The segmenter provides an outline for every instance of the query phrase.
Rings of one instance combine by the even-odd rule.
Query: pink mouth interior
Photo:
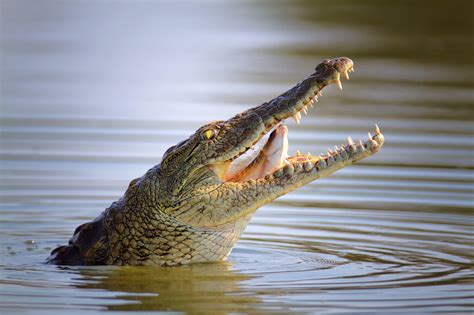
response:
[[[265,177],[266,175],[275,171],[287,163],[288,141],[288,131],[287,127],[283,125],[279,125],[271,134],[268,140],[264,146],[260,151],[250,150],[240,157],[231,163],[231,164],[225,173],[223,181],[241,182]]]

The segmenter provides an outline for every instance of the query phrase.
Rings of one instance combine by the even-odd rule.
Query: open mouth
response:
[[[326,67],[318,74],[318,67],[315,74],[298,85],[273,101],[281,102],[281,98],[293,97],[296,101],[291,101],[291,105],[273,105],[268,111],[279,106],[278,111],[271,115],[267,114],[265,129],[256,140],[258,144],[248,148],[242,153],[234,157],[226,163],[225,169],[221,169],[219,173],[223,182],[242,182],[264,178],[268,175],[277,175],[283,172],[292,173],[294,169],[309,172],[314,170],[319,171],[326,169],[331,172],[358,161],[373,154],[379,150],[385,141],[379,127],[376,124],[374,137],[369,133],[367,140],[353,141],[351,137],[347,137],[347,145],[337,146],[318,156],[314,156],[310,154],[302,155],[298,150],[295,156],[288,156],[288,129],[283,123],[285,119],[292,117],[299,125],[302,118],[301,112],[307,114],[308,109],[313,107],[321,93],[322,88],[334,82],[342,91],[341,76],[349,80],[349,72],[354,71],[353,62],[348,58],[343,57],[324,61],[321,65]],[[270,135],[266,141],[262,139],[271,130]]]

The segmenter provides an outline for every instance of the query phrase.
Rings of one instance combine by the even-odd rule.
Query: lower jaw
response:
[[[376,124],[374,137],[369,132],[369,137],[364,143],[361,139],[355,142],[348,136],[347,144],[340,147],[335,146],[334,150],[329,149],[329,151],[318,156],[314,156],[309,153],[303,156],[298,150],[295,156],[288,156],[287,151],[288,151],[287,128],[283,125],[279,125],[272,133],[269,139],[260,153],[265,155],[265,148],[270,147],[272,154],[265,156],[264,162],[255,163],[253,162],[241,171],[245,175],[239,176],[239,174],[233,176],[235,180],[227,180],[234,181],[243,182],[254,179],[264,178],[269,175],[273,175],[294,167],[309,170],[316,167],[318,170],[331,168],[340,169],[339,165],[356,162],[374,154],[380,149],[384,142],[384,137]]]

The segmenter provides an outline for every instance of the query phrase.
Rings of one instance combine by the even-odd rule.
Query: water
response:
[[[146,311],[213,314],[236,313],[339,313],[343,312],[468,313],[473,311],[473,118],[473,9],[470,1],[359,1],[355,1],[227,2],[88,2],[3,0],[1,4],[1,106],[0,313],[51,314],[52,310],[70,314],[94,314],[107,311]],[[67,241],[76,226],[93,218],[125,191],[129,181],[159,162],[163,152],[208,121],[227,118],[240,111],[270,99],[310,73],[322,59],[344,55],[354,59],[356,72],[344,84],[343,93],[331,86],[299,127],[289,120],[290,152],[324,152],[350,135],[361,139],[378,123],[385,133],[386,145],[377,155],[283,197],[259,210],[227,262],[171,268],[101,267],[60,267],[43,264],[52,248]]]

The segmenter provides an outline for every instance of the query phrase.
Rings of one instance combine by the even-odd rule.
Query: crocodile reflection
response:
[[[258,307],[262,302],[257,293],[242,289],[244,282],[252,280],[254,277],[234,271],[231,263],[226,262],[189,265],[174,268],[154,267],[137,267],[133,266],[117,267],[81,267],[79,271],[84,280],[77,288],[106,290],[112,292],[118,292],[122,293],[116,298],[122,303],[111,303],[105,306],[110,310],[121,311],[177,311],[192,314],[225,314],[229,312],[260,313],[272,313]]]

